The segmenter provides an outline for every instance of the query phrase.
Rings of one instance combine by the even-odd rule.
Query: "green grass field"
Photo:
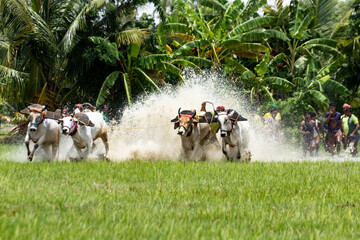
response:
[[[156,161],[152,162],[134,161],[119,163],[95,162],[52,162],[16,163],[2,158],[0,153],[0,239],[198,239],[298,239],[322,238],[329,239],[360,238],[360,164],[356,162],[346,162],[340,163],[324,161],[318,162],[269,163],[187,162],[176,162]]]

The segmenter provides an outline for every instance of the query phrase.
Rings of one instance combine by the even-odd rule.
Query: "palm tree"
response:
[[[118,38],[123,41],[118,45],[100,37],[90,37],[91,41],[96,45],[95,49],[98,53],[98,57],[107,63],[114,66],[115,71],[111,72],[104,81],[100,90],[96,101],[96,105],[100,105],[103,104],[110,93],[110,89],[114,86],[116,80],[120,78],[124,87],[128,103],[131,104],[134,93],[134,90],[141,90],[146,93],[149,90],[155,89],[160,90],[157,85],[145,72],[143,68],[144,66],[140,64],[141,60],[140,54],[141,46],[145,32],[140,30],[136,31],[140,34],[139,36],[144,35],[138,39],[129,39],[130,36],[134,37],[135,30],[131,30],[133,34],[129,34],[129,31],[123,32],[123,36]],[[122,48],[126,50],[121,51],[119,46],[123,45],[126,41],[128,43]],[[155,58],[155,55],[149,55],[154,58]],[[164,54],[163,58],[167,58]]]
[[[19,78],[25,86],[25,91],[21,92],[24,97],[23,101],[34,101],[47,104],[51,108],[55,108],[56,103],[60,101],[60,93],[64,85],[72,78],[67,72],[70,54],[76,49],[79,38],[79,31],[85,29],[86,25],[86,17],[92,10],[97,8],[103,4],[105,0],[93,0],[86,2],[78,0],[34,0],[30,1],[14,0],[0,0],[0,14],[1,22],[0,27],[2,35],[6,41],[7,52],[13,57],[3,58],[0,75],[8,81],[14,81]],[[24,77],[19,71],[20,70],[28,74]]]

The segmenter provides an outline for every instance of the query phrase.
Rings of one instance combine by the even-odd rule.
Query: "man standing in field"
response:
[[[314,123],[314,125],[313,129],[314,129],[313,133],[314,133],[312,142],[311,144],[314,149],[315,147],[316,152],[316,156],[318,156],[318,154],[320,143],[320,139],[323,139],[324,133],[324,128],[322,124],[319,120],[316,119],[316,113],[314,112],[312,112],[310,113],[311,119]],[[322,137],[321,137],[320,133],[320,129],[321,129]]]
[[[265,130],[265,134],[266,132],[269,139],[269,140],[276,141],[280,140],[281,134],[280,127],[280,123],[279,114],[276,108],[274,107],[272,107],[270,112],[271,114],[270,116],[264,119]]]
[[[329,106],[329,110],[330,111],[325,114],[325,127],[326,125],[328,131],[327,135],[327,139],[328,143],[326,144],[330,147],[331,155],[335,155],[334,145],[336,142],[337,154],[339,154],[341,145],[341,137],[344,132],[343,123],[342,125],[341,117],[340,113],[336,111],[335,103],[330,103]]]
[[[305,114],[305,120],[303,120],[300,124],[299,132],[303,135],[302,148],[303,146],[303,156],[305,157],[308,150],[310,152],[310,156],[314,155],[312,153],[313,149],[312,144],[312,142],[314,134],[314,123],[311,119],[311,116],[309,111],[306,111]]]
[[[359,136],[358,130],[359,128],[359,123],[358,118],[354,115],[352,114],[353,110],[354,109],[351,108],[347,109],[346,113],[348,120],[348,128],[347,141],[349,144],[350,151],[353,157],[357,155],[357,147]]]
[[[346,114],[347,110],[351,108],[351,106],[349,104],[345,103],[342,108],[344,113],[345,114],[341,115],[341,118],[344,129],[344,137],[342,139],[344,150],[346,150],[348,141],[346,141],[345,136],[347,136],[349,131],[348,123],[348,119],[349,119]]]
[[[270,111],[266,113],[265,114],[263,117],[264,124],[265,122],[268,118],[272,116],[273,111],[276,110],[276,114],[274,119],[278,121],[282,120],[281,119],[281,116],[279,112],[277,111],[276,106],[277,108],[276,104],[271,104],[270,107]]]

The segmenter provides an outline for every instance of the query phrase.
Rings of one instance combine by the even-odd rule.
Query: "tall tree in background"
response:
[[[86,17],[89,12],[104,3],[104,0],[94,0],[86,2],[78,0],[34,0],[30,1],[14,0],[0,0],[0,17],[1,19],[0,28],[6,43],[1,45],[7,53],[3,61],[0,73],[2,78],[6,81],[13,81],[10,79],[18,79],[24,87],[22,94],[22,102],[30,101],[48,105],[50,109],[55,107],[59,101],[60,93],[64,84],[73,78],[67,73],[69,57],[76,47],[79,40],[78,32],[86,28]],[[28,74],[25,78],[19,71],[19,70]]]

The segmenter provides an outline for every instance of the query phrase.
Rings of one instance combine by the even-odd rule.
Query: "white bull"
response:
[[[85,112],[80,114],[86,115],[91,122],[93,127],[85,125],[83,121],[71,115],[65,117],[59,120],[63,134],[71,136],[73,140],[75,149],[76,149],[81,159],[82,158],[86,158],[92,151],[95,139],[101,138],[105,146],[105,153],[104,157],[106,160],[109,149],[107,130],[107,126],[102,114],[98,112]],[[85,148],[84,152],[81,151]]]
[[[42,106],[35,109],[28,108],[30,117],[29,118],[30,121],[28,125],[27,132],[25,138],[25,144],[27,148],[27,155],[29,160],[32,161],[35,151],[41,146],[44,150],[49,161],[51,157],[51,159],[55,159],[58,157],[58,153],[60,137],[60,128],[55,120],[46,118],[45,110],[45,106]],[[30,140],[34,142],[34,146],[33,151],[30,151],[29,144]],[[50,152],[50,147],[51,149],[51,155]]]
[[[249,134],[250,129],[248,121],[244,118],[239,115],[236,111],[232,110],[228,110],[227,112],[222,112],[218,114],[217,119],[219,123],[220,127],[220,134],[222,138],[222,151],[229,161],[229,158],[226,147],[228,144],[231,150],[236,148],[237,152],[236,157],[237,159],[241,159],[241,153],[244,152],[245,154],[244,161],[251,161],[251,154],[249,150],[248,151],[250,136],[250,132]]]
[[[195,118],[196,114],[196,110],[192,111],[186,111],[180,112],[180,108],[178,111],[178,116],[175,120],[176,121],[174,129],[178,128],[178,133],[181,137],[181,143],[185,159],[194,159],[199,149],[203,146],[205,142],[208,138],[210,134],[210,125],[207,123],[201,123]]]

